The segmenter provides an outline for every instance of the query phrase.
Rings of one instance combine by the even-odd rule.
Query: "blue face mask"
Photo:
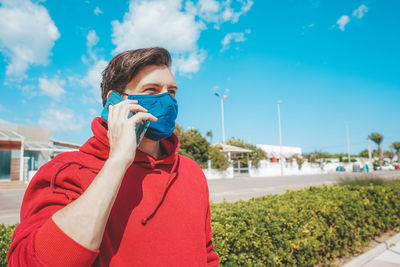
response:
[[[144,136],[152,140],[157,141],[161,140],[172,135],[175,127],[175,121],[177,117],[178,111],[178,105],[176,99],[174,98],[168,92],[163,94],[151,95],[128,95],[128,99],[137,100],[139,105],[147,109],[149,113],[153,115],[159,119],[155,122],[151,122],[148,129]]]

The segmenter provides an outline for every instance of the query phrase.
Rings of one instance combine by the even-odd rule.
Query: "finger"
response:
[[[133,104],[131,103],[136,104],[138,103],[138,100],[135,100],[127,99],[121,102],[128,104]]]
[[[135,100],[131,100],[134,102],[128,101],[127,101],[119,105],[115,105],[115,116],[119,117],[120,118],[127,118],[130,112],[147,112],[147,110],[141,106],[137,104],[137,101]]]
[[[108,108],[108,122],[111,121],[112,121],[113,115],[113,105],[109,105]]]
[[[133,104],[137,104],[139,102],[136,100],[125,100],[123,101],[122,101],[116,104],[112,105],[114,107],[118,109],[124,106]]]
[[[151,114],[149,113],[137,112],[139,113],[137,113],[129,119],[135,121],[135,123],[140,123],[142,121],[146,120],[153,121],[153,122],[157,121],[157,118]]]
[[[124,108],[123,114],[124,118],[128,118],[129,114],[132,112],[136,113],[138,112],[142,112],[146,113],[149,111],[143,107],[139,105],[135,104],[131,104]]]

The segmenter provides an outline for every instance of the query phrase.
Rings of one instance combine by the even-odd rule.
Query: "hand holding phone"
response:
[[[109,108],[110,105],[114,105],[119,103],[125,100],[115,92],[112,92],[109,97],[104,107],[101,115],[107,123],[108,120]],[[151,121],[146,120],[141,123],[137,123],[136,126],[136,140],[137,146],[139,145],[143,137],[149,126],[150,122]],[[128,119],[137,113],[131,112],[130,112],[128,116]]]

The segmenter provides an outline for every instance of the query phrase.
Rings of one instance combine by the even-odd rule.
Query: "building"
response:
[[[0,124],[0,180],[5,180],[29,182],[31,178],[41,166],[53,158],[53,157],[62,152],[78,150],[80,145],[50,139],[50,130],[46,128],[9,124]]]
[[[282,154],[282,157],[286,159],[291,157],[296,154],[301,155],[302,151],[301,147],[282,146],[282,150],[281,151],[281,146],[277,145],[258,144],[255,146],[263,150],[266,154],[267,158],[274,159],[278,159],[280,158],[280,154]]]

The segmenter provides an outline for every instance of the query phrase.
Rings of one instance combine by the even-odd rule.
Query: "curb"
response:
[[[362,254],[351,261],[343,265],[343,267],[357,267],[362,266],[381,254],[394,245],[398,242],[400,241],[400,233],[395,235],[386,241],[382,243],[370,250]]]

